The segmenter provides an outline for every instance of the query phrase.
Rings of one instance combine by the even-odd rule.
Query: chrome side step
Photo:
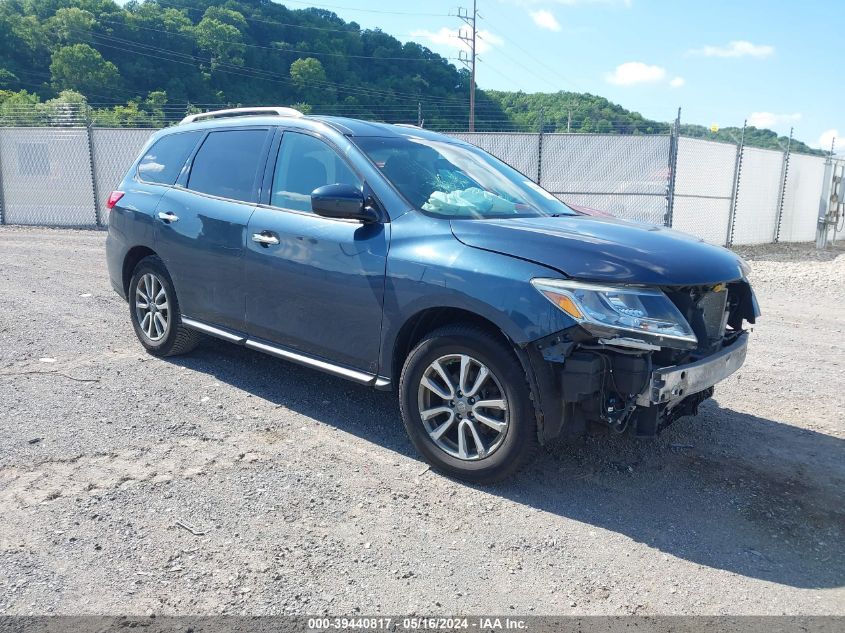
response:
[[[182,323],[186,326],[226,341],[246,346],[248,348],[265,353],[315,369],[339,376],[363,384],[372,386],[380,390],[388,390],[391,385],[390,379],[370,373],[352,369],[274,345],[252,339],[188,318],[182,318]]]
[[[246,337],[237,335],[225,330],[191,319],[183,317],[181,320],[183,325],[202,332],[222,339],[233,343],[242,344],[246,341]]]
[[[321,360],[295,352],[271,345],[259,342],[248,338],[245,343],[246,347],[267,353],[277,357],[295,362],[299,364],[321,370],[330,373],[364,384],[373,384],[376,378],[374,374],[367,373],[342,367],[326,361]]]

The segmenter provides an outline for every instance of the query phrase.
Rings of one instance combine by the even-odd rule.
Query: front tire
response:
[[[181,313],[173,284],[165,266],[159,257],[151,255],[141,260],[134,269],[129,287],[129,296],[130,317],[137,337],[146,350],[153,355],[163,357],[185,354],[194,349],[201,339],[201,334],[184,326],[181,321]]]
[[[400,381],[400,405],[403,421],[411,441],[433,468],[447,475],[481,484],[491,483],[512,476],[533,457],[538,447],[536,419],[524,370],[512,351],[503,339],[475,326],[446,326],[427,335],[411,352],[404,365]]]

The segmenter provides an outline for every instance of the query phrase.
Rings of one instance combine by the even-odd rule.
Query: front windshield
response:
[[[482,150],[466,145],[416,137],[357,137],[352,139],[407,200],[417,208],[434,215],[456,219],[479,219],[571,215],[575,212],[523,175]]]

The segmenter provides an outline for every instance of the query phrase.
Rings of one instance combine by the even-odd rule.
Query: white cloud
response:
[[[709,45],[699,49],[693,49],[689,53],[709,57],[732,58],[747,57],[764,58],[769,57],[775,53],[775,47],[768,45],[759,45],[743,40],[736,40],[729,43],[725,46],[713,46]]]
[[[683,77],[677,76],[679,77],[674,77],[669,83],[670,86],[674,88],[679,88],[684,86],[685,84],[685,80]]]
[[[666,70],[660,66],[650,65],[640,62],[627,62],[617,66],[613,72],[606,75],[606,80],[613,85],[626,86],[648,83],[655,83],[662,82],[666,76]]]
[[[769,112],[753,112],[748,118],[747,122],[750,127],[774,129],[786,127],[801,120],[802,116],[801,113],[783,114],[777,114]]]
[[[426,40],[434,44],[460,50],[470,51],[470,47],[468,43],[459,38],[459,29],[453,29],[446,27],[442,27],[436,32],[425,30],[416,30],[411,32],[411,37]],[[505,44],[502,38],[486,30],[479,30],[477,34],[476,51],[478,54],[482,54],[495,47]]]
[[[561,27],[555,16],[550,11],[544,10],[538,10],[536,11],[531,11],[530,15],[536,25],[541,28],[557,32],[561,30]]]
[[[837,142],[836,145],[840,145],[840,150],[844,140],[840,137],[838,129],[828,129],[821,134],[817,142],[816,146],[821,149],[829,151],[834,138]]]
[[[479,30],[477,33],[476,52],[481,54],[495,47],[499,47],[504,44],[504,40],[497,35],[486,30]],[[469,44],[465,45],[469,50]]]

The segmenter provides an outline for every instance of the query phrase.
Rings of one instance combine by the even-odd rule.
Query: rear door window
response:
[[[210,133],[205,140],[194,158],[187,187],[194,191],[225,198],[250,202],[255,201],[256,188],[255,184],[258,168],[264,156],[263,148],[268,134],[268,130],[225,130]]]
[[[175,183],[186,161],[203,133],[199,131],[173,134],[162,137],[150,148],[140,161],[137,172],[140,179],[145,182],[170,185]]]

